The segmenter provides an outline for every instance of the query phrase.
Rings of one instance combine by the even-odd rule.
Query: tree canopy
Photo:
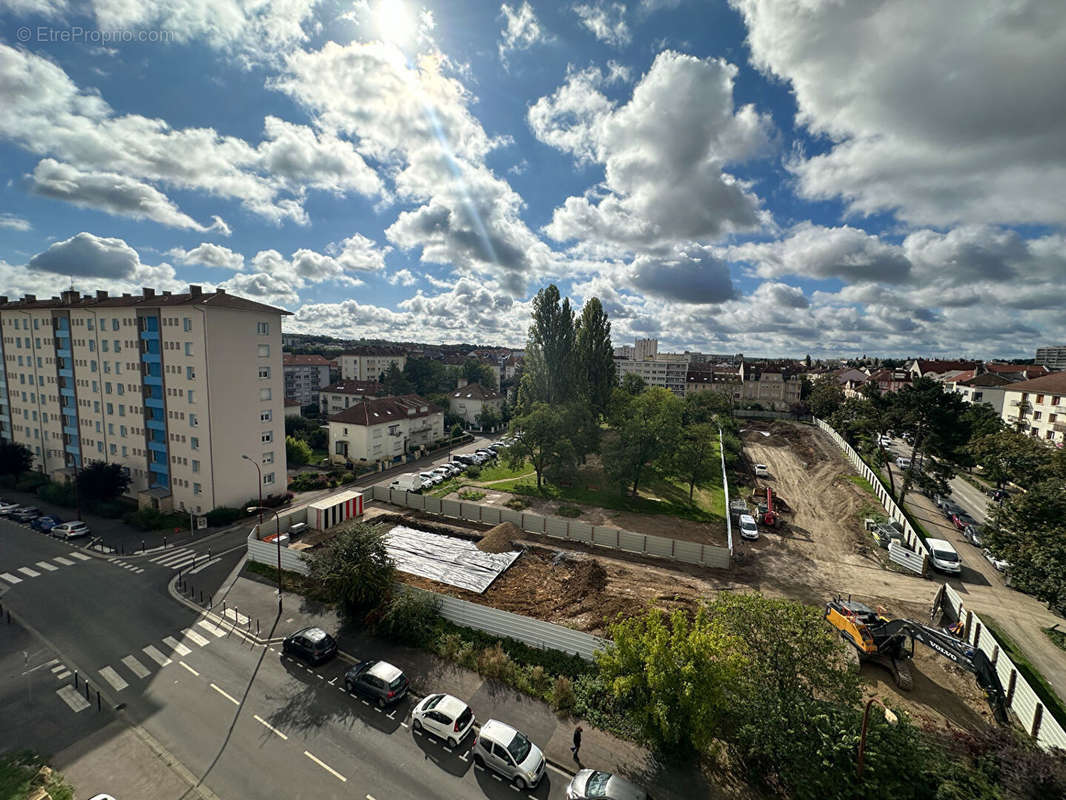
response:
[[[611,339],[611,325],[598,298],[592,297],[585,304],[577,324],[574,356],[579,395],[598,418],[606,415],[612,392],[617,384],[617,377]]]
[[[342,530],[321,547],[309,551],[310,578],[319,586],[326,597],[340,604],[350,618],[361,621],[365,614],[377,607],[391,594],[395,568],[385,543],[385,527],[366,523],[356,523]]]
[[[674,446],[681,432],[683,404],[681,400],[664,388],[652,387],[633,397],[620,389],[613,394],[609,419],[612,433],[605,445],[603,454],[604,466],[608,476],[621,485],[628,485],[633,495],[638,492],[641,478],[650,464],[658,460]]]
[[[81,497],[88,501],[107,502],[120,497],[127,489],[131,482],[131,478],[127,469],[120,464],[114,463],[94,462],[77,471],[77,486]]]
[[[575,397],[574,365],[575,355],[575,334],[574,314],[568,299],[561,299],[558,288],[551,284],[539,291],[533,300],[532,323],[529,329],[525,359],[525,368],[519,392],[519,403],[526,406],[540,401],[556,407]]]

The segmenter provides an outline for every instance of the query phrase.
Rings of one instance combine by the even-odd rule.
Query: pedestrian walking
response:
[[[572,751],[574,759],[580,763],[579,752],[581,746],[582,732],[583,728],[579,725],[575,729],[573,736],[573,743],[570,749]]]

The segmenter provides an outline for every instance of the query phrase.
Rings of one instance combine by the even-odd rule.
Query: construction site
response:
[[[419,511],[403,512],[404,523],[472,540],[481,551],[521,553],[479,593],[418,575],[404,574],[400,578],[410,585],[601,636],[615,619],[640,614],[649,607],[694,611],[700,603],[722,591],[756,591],[821,607],[842,594],[876,611],[879,620],[902,620],[930,626],[930,609],[938,587],[937,581],[889,569],[862,523],[880,505],[861,484],[835,444],[813,426],[777,421],[758,421],[742,430],[745,459],[752,468],[750,476],[730,493],[735,502],[739,493],[759,522],[759,539],[748,542],[735,534],[732,569],[715,569],[531,534],[507,522],[492,526]],[[900,688],[892,671],[874,659],[859,666],[870,692],[928,722],[974,728],[992,722],[992,709],[972,670],[961,667],[930,646],[916,646],[908,660],[907,688]],[[686,538],[700,536],[699,524],[673,519],[642,527],[641,515],[628,514],[624,522],[629,530],[658,535]],[[582,516],[618,524],[617,512],[585,508]],[[496,493],[482,502],[504,503],[507,493]],[[754,464],[765,466],[765,473],[755,478]],[[765,525],[767,509],[773,509],[772,526]],[[721,537],[716,531],[701,534],[714,541]]]

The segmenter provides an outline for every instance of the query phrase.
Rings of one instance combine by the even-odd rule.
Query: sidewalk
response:
[[[466,700],[479,720],[498,718],[520,727],[543,751],[549,763],[570,774],[583,767],[622,773],[644,786],[658,798],[725,797],[726,793],[708,783],[696,768],[687,769],[659,764],[645,748],[595,728],[584,720],[580,765],[575,761],[569,749],[577,720],[558,718],[548,705],[423,650],[398,645],[375,638],[353,626],[344,626],[336,611],[287,592],[283,596],[283,613],[276,630],[269,634],[265,629],[261,635],[279,639],[307,625],[319,626],[335,635],[342,651],[356,658],[381,658],[400,667],[409,676],[413,692],[419,695],[443,689]],[[238,608],[240,613],[261,621],[264,627],[275,618],[277,611],[277,589],[242,575],[215,596],[216,609],[224,601],[227,608]]]

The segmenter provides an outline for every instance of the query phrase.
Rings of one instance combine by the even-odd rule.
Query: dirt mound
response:
[[[581,559],[570,563],[570,574],[563,584],[563,590],[567,598],[573,600],[582,599],[589,595],[601,592],[606,588],[608,575],[604,567],[596,559]]]
[[[513,549],[511,541],[522,537],[522,533],[512,522],[504,522],[489,530],[477,543],[476,547],[483,552],[496,553],[508,552]]]

